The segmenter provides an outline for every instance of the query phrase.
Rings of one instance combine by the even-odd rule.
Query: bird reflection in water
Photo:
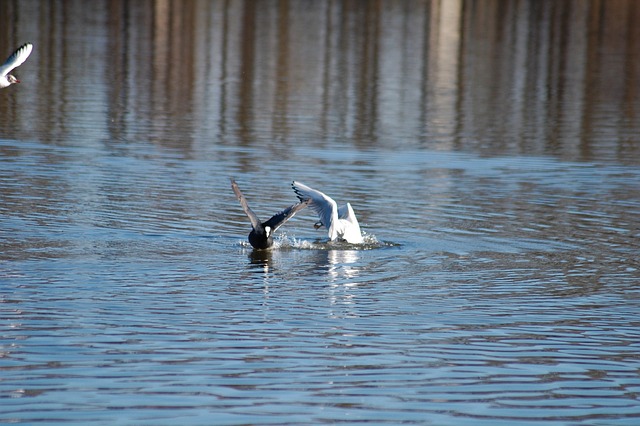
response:
[[[327,255],[328,273],[333,282],[339,279],[354,279],[359,273],[359,269],[354,265],[359,259],[359,254],[358,250],[328,250]]]
[[[328,270],[328,274],[330,278],[330,285],[327,290],[327,298],[330,305],[329,316],[333,318],[353,318],[359,316],[357,304],[357,292],[356,288],[359,284],[353,280],[358,277],[361,269],[356,265],[360,259],[360,251],[356,250],[330,250],[327,252]]]
[[[327,249],[326,244],[318,245],[319,249],[313,249],[307,248],[299,250],[252,250],[248,252],[248,256],[250,264],[257,269],[265,273],[277,265],[279,269],[288,269],[284,264],[297,265],[298,272],[302,269],[308,269],[308,272],[318,276],[326,273],[329,283],[333,283],[340,280],[348,280],[356,278],[360,272],[360,268],[356,265],[360,258],[360,250]]]
[[[266,273],[272,261],[272,251],[268,250],[251,250],[248,256],[251,264],[262,267]]]

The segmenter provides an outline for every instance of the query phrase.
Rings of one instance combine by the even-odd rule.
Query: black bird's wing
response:
[[[309,204],[310,200],[305,200],[291,206],[276,214],[264,223],[264,227],[268,226],[272,228],[272,233],[274,232],[287,221],[291,218],[299,211],[306,207]]]
[[[243,209],[246,214],[250,220],[253,228],[257,230],[262,228],[262,224],[256,214],[252,211],[247,202],[243,194],[234,179],[231,179],[231,186]]]

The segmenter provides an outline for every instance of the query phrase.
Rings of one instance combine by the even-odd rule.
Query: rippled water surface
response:
[[[640,420],[640,112],[639,6],[631,0],[612,2],[419,2],[89,2],[13,2],[1,18],[0,52],[7,53],[28,39],[36,46],[30,59],[14,72],[23,81],[0,92],[0,424],[266,424],[595,425],[636,425]],[[232,175],[262,220],[296,201],[290,182],[297,179],[353,206],[366,236],[365,245],[328,244],[311,210],[302,211],[278,231],[274,249],[257,253],[246,243],[250,225],[229,186]]]

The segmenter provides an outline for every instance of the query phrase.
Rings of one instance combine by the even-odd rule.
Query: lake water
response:
[[[0,423],[170,425],[249,424],[604,425],[637,425],[640,421],[640,30],[640,5],[635,1],[446,1],[387,2],[25,1],[8,3],[0,19],[0,54],[8,54],[25,40],[34,42],[33,55],[13,73],[23,82],[0,91]],[[311,210],[304,210],[278,231],[274,249],[255,253],[247,243],[250,225],[228,185],[233,175],[254,209],[263,220],[297,200],[289,184],[296,179],[353,205],[366,236],[366,245],[328,244]]]

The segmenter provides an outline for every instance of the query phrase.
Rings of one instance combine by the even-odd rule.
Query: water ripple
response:
[[[387,2],[384,8],[316,2],[240,7],[234,2],[174,2],[169,9],[135,2],[70,7],[61,2],[61,31],[42,30],[47,38],[80,32],[38,60],[66,64],[51,84],[37,84],[37,64],[28,61],[20,70],[27,83],[3,90],[0,106],[4,135],[0,142],[0,422],[21,424],[296,424],[573,425],[635,425],[640,419],[640,259],[640,180],[633,142],[637,124],[629,98],[610,76],[620,64],[614,61],[607,70],[583,69],[565,40],[583,40],[596,60],[613,39],[577,19],[589,7],[539,5],[542,16],[554,19],[554,50],[531,18],[529,2],[515,2],[499,13],[466,14],[496,6],[490,1],[454,12],[456,2],[437,2],[438,13],[412,13],[428,3]],[[258,216],[265,218],[296,201],[289,182],[299,179],[354,207],[366,237],[363,246],[326,242],[326,233],[313,231],[313,212],[301,212],[280,229],[273,250],[256,252],[246,243],[250,225],[229,186],[229,176],[237,177]],[[538,82],[525,72],[478,73],[477,65],[493,68],[548,61],[550,51],[572,66]],[[474,31],[501,26],[483,15],[527,24],[533,50],[530,62],[516,30],[505,31],[498,50],[483,44],[494,37],[473,38]],[[8,33],[36,30],[37,25],[13,21],[51,15],[48,2],[15,2],[16,13],[5,14]],[[147,24],[185,23],[194,17],[194,31],[150,31]],[[449,49],[450,29],[464,24],[458,51]],[[601,2],[608,13],[628,2]],[[322,50],[303,48],[302,40],[320,42]],[[572,91],[585,86],[595,93],[577,97]],[[508,91],[498,82],[519,76]],[[436,53],[426,68],[416,62]],[[600,80],[605,90],[582,83]],[[606,29],[615,18],[595,21]],[[446,30],[446,38],[422,32]],[[511,19],[521,8],[526,19]]]

